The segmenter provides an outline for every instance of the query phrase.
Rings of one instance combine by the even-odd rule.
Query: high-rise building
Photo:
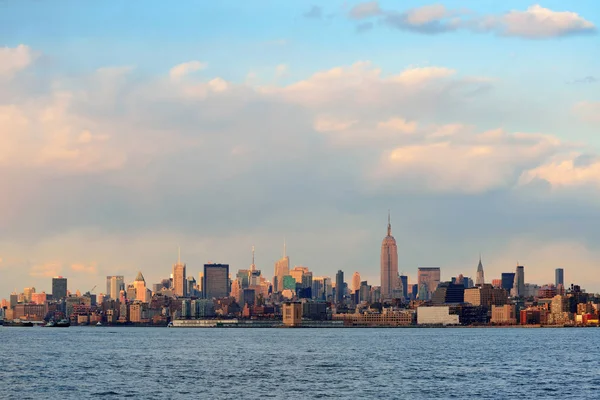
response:
[[[187,287],[186,268],[186,264],[181,263],[180,254],[180,250],[178,254],[178,259],[177,263],[173,265],[173,295],[180,297],[187,297]]]
[[[418,280],[419,294],[422,290],[424,284],[428,293],[423,293],[423,299],[421,296],[418,298],[426,300],[431,298],[431,296],[436,289],[440,281],[440,267],[418,267]]]
[[[501,288],[505,289],[509,294],[513,288],[514,282],[515,273],[502,273],[501,276]]]
[[[111,299],[115,300],[119,300],[121,290],[125,290],[124,280],[124,276],[107,276],[106,280],[107,286],[106,295],[110,297]]]
[[[477,266],[476,282],[476,286],[480,286],[484,285],[485,282],[484,277],[484,272],[482,263],[481,259],[481,255],[479,258],[478,268]]]
[[[457,284],[450,282],[444,282],[439,284],[432,296],[431,300],[434,305],[453,304],[459,304],[464,302],[464,297],[465,289],[463,284]]]
[[[352,285],[351,289],[353,293],[358,292],[356,291],[360,290],[361,279],[360,274],[359,272],[354,272],[352,279]]]
[[[35,287],[28,287],[23,289],[25,290],[23,291],[25,302],[30,303],[32,300],[32,294],[36,292]]]
[[[276,283],[276,287],[274,287],[274,292],[281,292],[283,289],[283,277],[290,274],[289,264],[289,258],[286,254],[286,244],[284,240],[283,257],[275,263],[275,273],[276,281],[274,278],[274,283]]]
[[[229,295],[229,264],[205,264],[204,267],[203,297],[207,299],[217,298],[223,298]]]
[[[294,278],[296,283],[298,283],[302,284],[304,275],[308,273],[309,272],[307,267],[297,266],[296,266],[290,271],[289,275],[290,275]]]
[[[564,272],[563,268],[557,268],[555,271],[555,286],[563,285],[564,287]]]
[[[517,266],[514,278],[514,282],[513,286],[512,293],[514,297],[521,297],[525,296],[525,287],[524,270],[524,266]]]
[[[409,298],[409,296],[408,277],[405,275],[400,275],[399,279],[402,286],[402,294],[405,300]]]
[[[63,278],[62,276],[57,276],[52,279],[52,298],[57,301],[67,296],[67,278]]]
[[[392,235],[390,214],[388,212],[388,219],[387,234],[385,238],[383,239],[381,247],[380,267],[381,281],[381,295],[382,299],[388,299],[392,298],[393,292],[398,286],[398,258],[397,245],[395,239]]]
[[[135,300],[140,300],[138,301],[145,302],[149,300],[146,297],[146,283],[142,273],[139,271],[133,283],[133,287],[135,290],[135,296]],[[130,300],[134,300],[134,299],[130,299]]]
[[[342,303],[344,296],[344,290],[345,286],[344,281],[344,274],[342,270],[338,270],[337,274],[336,275],[336,303]]]

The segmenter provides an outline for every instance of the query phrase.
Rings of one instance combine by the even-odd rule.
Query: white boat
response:
[[[102,326],[102,323],[101,322],[97,322],[96,326]]]

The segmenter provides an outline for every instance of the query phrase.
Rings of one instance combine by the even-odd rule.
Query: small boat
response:
[[[48,327],[53,327],[55,326],[55,322],[52,320],[51,320],[45,325],[43,326]]]
[[[169,322],[167,326],[168,328],[172,328],[173,326],[173,322]]]
[[[101,322],[97,322],[96,326],[102,326],[102,323]]]
[[[55,323],[54,327],[69,327],[70,325],[70,321],[67,319],[61,319],[61,320]]]

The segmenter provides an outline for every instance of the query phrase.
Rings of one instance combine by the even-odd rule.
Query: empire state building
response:
[[[398,258],[397,247],[395,239],[391,233],[391,225],[390,216],[388,212],[388,220],[387,235],[383,240],[381,248],[381,295],[382,299],[387,299],[392,298],[393,290],[397,288],[398,284]]]

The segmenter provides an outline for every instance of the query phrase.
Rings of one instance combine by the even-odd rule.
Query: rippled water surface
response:
[[[42,398],[199,398],[214,399],[237,398],[520,398],[599,398],[598,384],[600,376],[600,329],[181,329],[147,328],[73,327],[64,329],[0,327],[0,397],[25,399]]]

